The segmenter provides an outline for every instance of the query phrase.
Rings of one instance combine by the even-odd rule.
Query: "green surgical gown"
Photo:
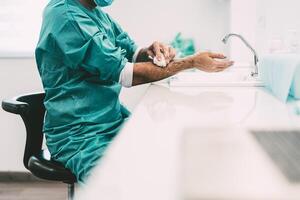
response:
[[[76,0],[51,0],[44,11],[43,20],[39,41],[36,50],[36,61],[46,95],[44,102],[46,110],[44,122],[44,129],[47,145],[53,159],[63,164],[75,174],[79,182],[84,182],[103,154],[108,145],[121,128],[123,123],[130,114],[128,110],[119,103],[119,95],[121,88],[119,81],[120,74],[127,62],[131,62],[137,48],[134,42],[109,15],[103,12],[100,7],[90,10],[84,7]]]

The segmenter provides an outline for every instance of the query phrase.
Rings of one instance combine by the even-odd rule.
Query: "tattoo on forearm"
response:
[[[151,62],[143,63],[138,63],[134,65],[134,72],[133,85],[137,85],[142,84],[158,81],[167,78],[176,74],[181,71],[191,68],[193,64],[191,60],[192,59],[186,58],[184,59],[178,59],[173,61],[169,63],[167,67],[163,68],[156,66],[152,63]]]

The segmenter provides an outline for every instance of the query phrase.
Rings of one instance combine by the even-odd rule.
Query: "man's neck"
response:
[[[95,0],[79,0],[80,3],[84,6],[89,9],[93,9],[97,6],[94,1]]]

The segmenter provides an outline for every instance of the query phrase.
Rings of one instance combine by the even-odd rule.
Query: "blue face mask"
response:
[[[112,4],[113,0],[94,0],[97,5],[101,7],[111,6],[110,5]]]

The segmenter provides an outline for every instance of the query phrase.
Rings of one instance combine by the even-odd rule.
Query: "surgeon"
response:
[[[105,150],[119,131],[130,114],[128,110],[120,104],[119,95],[122,86],[129,87],[161,80],[171,76],[183,70],[194,68],[208,72],[216,72],[223,71],[234,63],[226,60],[224,55],[220,54],[204,52],[182,59],[174,59],[176,54],[174,49],[159,42],[155,42],[147,48],[139,48],[126,32],[107,14],[101,8],[111,5],[113,0],[51,0],[45,9],[39,41],[36,50],[36,61],[46,95],[44,102],[46,110],[43,129],[52,159],[62,163],[66,168],[70,169],[80,183],[84,183],[93,168],[104,154]],[[156,66],[150,58],[154,57],[159,61],[165,60],[168,65],[164,68]]]

